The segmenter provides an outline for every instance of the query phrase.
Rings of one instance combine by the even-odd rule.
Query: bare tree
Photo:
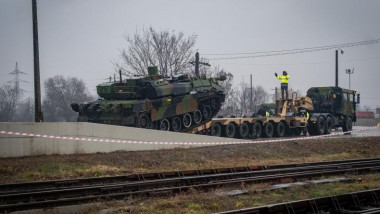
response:
[[[62,76],[58,75],[51,78],[47,79],[44,83],[46,94],[43,102],[43,106],[44,116],[46,121],[76,121],[77,115],[78,114],[71,109],[71,103],[79,102],[83,102],[93,100],[92,96],[90,96],[87,90],[83,81],[76,78],[65,78]]]
[[[17,104],[19,100],[19,91],[17,90],[13,87],[9,85],[3,85],[0,89],[0,121],[4,122],[8,122],[12,121],[16,111]]]
[[[363,107],[365,111],[368,111],[366,112],[370,111],[371,107],[372,106],[366,105],[363,106]]]
[[[24,100],[19,102],[15,119],[16,121],[33,122],[34,120],[35,113],[34,110],[34,99],[30,98],[28,98]]]
[[[127,48],[122,49],[121,54],[121,63],[115,63],[116,69],[121,70],[126,76],[141,75],[147,75],[147,70],[148,66],[158,66],[160,74],[164,76],[170,76],[186,72],[191,66],[189,62],[193,54],[193,50],[196,40],[196,35],[185,37],[182,31],[175,35],[175,32],[166,30],[159,32],[150,27],[149,29],[143,29],[142,33],[136,32],[132,37],[127,35],[124,37],[127,42]]]

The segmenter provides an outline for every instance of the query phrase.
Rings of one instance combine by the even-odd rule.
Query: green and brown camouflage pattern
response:
[[[352,121],[355,122],[356,120],[356,91],[354,90],[343,89],[339,87],[311,87],[307,92],[307,96],[311,98],[313,102],[313,106],[314,108],[313,113],[329,113],[335,116],[348,117],[352,118]]]
[[[205,115],[207,120],[211,120],[209,113],[213,116],[218,112],[225,97],[223,88],[218,83],[218,81],[223,81],[226,77],[212,78],[202,78],[192,77],[186,74],[174,78],[164,78],[156,73],[156,68],[148,68],[149,75],[140,78],[132,79],[128,79],[122,82],[102,83],[97,86],[97,93],[102,99],[89,103],[71,104],[73,110],[79,113],[78,121],[85,121],[99,123],[128,126],[133,126],[147,128],[158,128],[163,120],[167,119],[169,123],[176,117],[180,117],[179,119],[183,122],[183,116],[188,113],[191,117],[197,111],[203,114],[202,110],[206,109]],[[182,129],[185,128],[182,123]]]

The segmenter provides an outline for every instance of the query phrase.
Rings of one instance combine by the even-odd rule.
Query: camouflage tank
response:
[[[75,103],[71,104],[72,109],[79,113],[78,122],[89,122],[145,128],[177,131],[181,131],[209,121],[216,115],[225,99],[225,95],[223,89],[218,83],[218,81],[223,81],[226,77],[212,78],[202,78],[192,77],[186,74],[177,77],[165,78],[158,74],[157,67],[148,67],[148,76],[134,79],[128,79],[124,81],[109,83],[104,83],[97,85],[97,93],[102,98],[90,103]]]

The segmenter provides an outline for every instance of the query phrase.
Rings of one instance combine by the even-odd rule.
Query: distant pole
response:
[[[122,74],[121,69],[119,69],[119,73],[120,83],[122,83]]]
[[[198,78],[200,76],[199,73],[199,52],[196,52],[195,59],[195,74]]]
[[[336,66],[336,70],[335,68],[336,71],[335,78],[335,87],[338,87],[338,51],[337,49],[335,54],[336,56],[336,64],[335,62]]]
[[[278,99],[278,87],[275,87],[275,101],[279,100]]]
[[[40,75],[39,56],[39,52],[38,35],[38,31],[37,10],[37,4],[36,0],[32,0],[32,6],[33,26],[33,35],[34,65],[34,80],[35,100],[35,122],[44,122],[43,115],[41,108],[41,98],[40,79]]]
[[[349,89],[351,89],[351,84],[350,77],[352,73],[353,75],[354,71],[354,67],[351,71],[351,69],[346,69],[346,72],[349,76]]]
[[[253,107],[253,91],[252,78],[252,74],[250,74],[250,111],[252,111]]]

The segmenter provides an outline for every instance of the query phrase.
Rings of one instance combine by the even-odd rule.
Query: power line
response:
[[[346,48],[350,47],[368,45],[375,44],[380,42],[380,39],[376,39],[374,40],[362,41],[360,42],[348,43],[333,45],[314,47],[307,48],[293,49],[288,50],[270,51],[263,52],[241,53],[232,53],[210,54],[204,54],[207,55],[217,56],[224,55],[249,55],[247,56],[242,56],[214,58],[210,58],[209,60],[215,60],[236,59],[241,59],[250,58],[265,57],[283,55],[312,52],[328,50],[333,49]]]

